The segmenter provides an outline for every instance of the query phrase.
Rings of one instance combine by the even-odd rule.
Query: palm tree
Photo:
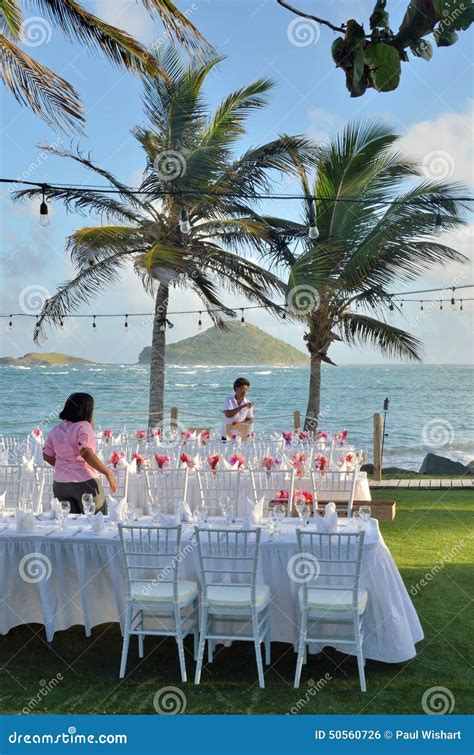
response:
[[[265,219],[278,241],[267,247],[266,255],[280,274],[286,268],[288,280],[286,298],[289,309],[308,325],[304,337],[311,359],[310,387],[305,424],[306,429],[315,429],[320,411],[321,363],[335,364],[327,354],[334,341],[342,341],[351,346],[371,345],[387,356],[421,361],[421,342],[414,336],[390,323],[393,311],[400,310],[391,294],[402,284],[414,280],[437,264],[468,261],[462,254],[439,240],[434,230],[441,220],[444,230],[455,230],[463,224],[461,214],[465,206],[454,197],[465,187],[455,183],[420,181],[420,167],[397,151],[397,137],[386,125],[371,121],[349,124],[328,144],[316,149],[317,172],[311,177],[295,151],[294,160],[303,194],[302,223],[270,217]]]
[[[27,106],[49,123],[62,129],[79,128],[85,119],[79,96],[76,90],[70,83],[29,55],[19,46],[29,25],[25,23],[20,0],[0,0],[0,77],[19,103]],[[36,9],[44,15],[43,26],[41,19],[33,18],[37,27],[30,32],[40,36],[35,41],[49,34],[48,21],[58,26],[68,39],[74,39],[94,50],[99,49],[115,64],[129,71],[139,73],[158,72],[153,56],[129,34],[109,24],[90,13],[76,0],[35,0]],[[171,0],[142,0],[144,6],[151,16],[159,15],[167,31],[190,50],[205,41],[185,14],[180,12]]]
[[[305,164],[311,143],[305,138],[282,136],[269,143],[249,149],[237,159],[233,154],[237,141],[245,131],[245,122],[250,113],[263,107],[272,84],[267,80],[260,79],[226,97],[213,114],[209,113],[201,91],[206,77],[221,59],[214,57],[206,61],[195,59],[185,65],[175,49],[170,47],[157,60],[167,75],[163,78],[144,77],[144,102],[149,125],[134,129],[134,134],[145,151],[147,163],[138,194],[83,155],[45,146],[52,154],[72,158],[106,179],[117,195],[102,194],[93,190],[46,187],[47,198],[63,200],[68,208],[82,211],[91,210],[123,224],[88,227],[78,230],[70,237],[68,246],[79,273],[46,302],[37,323],[34,338],[39,339],[47,322],[56,325],[72,310],[103,290],[105,285],[116,280],[130,261],[141,278],[145,287],[155,298],[150,379],[149,422],[152,427],[162,422],[165,366],[165,340],[170,286],[193,289],[216,325],[223,326],[226,319],[236,315],[224,302],[219,286],[278,312],[281,308],[272,303],[272,295],[285,289],[276,275],[236,253],[243,248],[259,248],[263,237],[269,241],[268,231],[262,225],[251,198],[259,190],[269,190],[272,171],[294,171],[292,156],[296,150]],[[16,193],[18,198],[37,196],[40,190],[30,189]]]

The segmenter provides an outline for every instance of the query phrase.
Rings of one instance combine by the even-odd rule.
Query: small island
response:
[[[21,357],[12,357],[8,356],[0,358],[0,365],[11,366],[53,366],[79,364],[94,364],[93,361],[57,352],[48,352],[44,353],[36,352],[32,352],[26,354]]]
[[[214,326],[195,336],[166,345],[166,360],[167,364],[190,365],[209,365],[214,366],[237,365],[287,366],[292,365],[308,365],[308,355],[285,342],[272,336],[256,326],[249,324],[242,328],[239,322],[230,322],[225,330]],[[149,364],[151,348],[146,346],[139,355],[139,364]]]

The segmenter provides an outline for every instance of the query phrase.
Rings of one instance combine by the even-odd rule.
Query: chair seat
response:
[[[215,608],[219,607],[226,608],[250,608],[251,604],[251,589],[249,586],[235,587],[229,585],[213,586],[208,588],[208,602],[210,607]],[[267,605],[271,597],[270,590],[267,585],[256,585],[256,606],[259,610]]]
[[[320,588],[308,588],[308,604],[310,611],[335,612],[352,612],[352,600],[353,594],[351,590],[322,589]],[[365,610],[367,605],[368,597],[367,589],[359,589],[358,594],[358,602],[357,609],[360,616]],[[301,606],[303,601],[303,588],[299,589],[299,600]]]
[[[141,602],[172,603],[174,600],[174,587],[172,582],[163,582],[155,583],[151,581],[134,582],[131,588],[131,596],[134,601]],[[198,587],[196,582],[192,581],[180,580],[178,583],[177,599],[179,604],[184,604],[189,602],[195,598],[198,594]]]

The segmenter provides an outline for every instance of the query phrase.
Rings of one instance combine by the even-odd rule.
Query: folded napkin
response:
[[[325,509],[324,516],[317,519],[317,528],[319,532],[333,533],[337,533],[337,515],[336,506],[334,502],[330,502],[326,504]]]
[[[91,518],[91,525],[92,531],[98,533],[103,530],[105,526],[104,517],[102,513],[103,512],[99,512]]]
[[[5,506],[6,490],[4,492],[0,494],[0,510],[4,509]]]
[[[193,523],[195,520],[194,515],[191,510],[188,501],[183,501],[179,503],[179,507],[181,515],[181,521],[188,523]]]
[[[224,469],[229,470],[237,470],[239,466],[239,462],[238,461],[233,464],[233,465],[225,459],[221,459]]]
[[[22,472],[34,472],[34,458],[29,458],[25,456],[22,456],[22,460],[21,464]]]
[[[246,529],[253,527],[257,524],[261,523],[263,515],[264,496],[256,502],[249,498],[247,498],[245,508],[245,513],[243,517],[243,528]]]
[[[109,520],[110,522],[114,522],[123,521],[125,518],[125,512],[127,505],[127,501],[125,496],[120,501],[110,496],[107,496],[107,505]]]
[[[33,513],[23,511],[17,507],[16,512],[16,532],[28,534],[33,532],[35,528],[35,519]]]
[[[164,514],[160,512],[158,516],[158,521],[160,526],[165,527],[174,527],[180,524],[181,518],[181,513],[179,509],[176,513],[171,515]]]

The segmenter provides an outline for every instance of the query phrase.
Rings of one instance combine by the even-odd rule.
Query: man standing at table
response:
[[[250,383],[248,379],[240,377],[236,379],[233,386],[234,390],[234,394],[227,397],[224,402],[223,412],[226,419],[223,425],[222,436],[224,441],[228,438],[233,428],[245,438],[251,430],[253,421],[253,403],[245,399],[250,387]]]

